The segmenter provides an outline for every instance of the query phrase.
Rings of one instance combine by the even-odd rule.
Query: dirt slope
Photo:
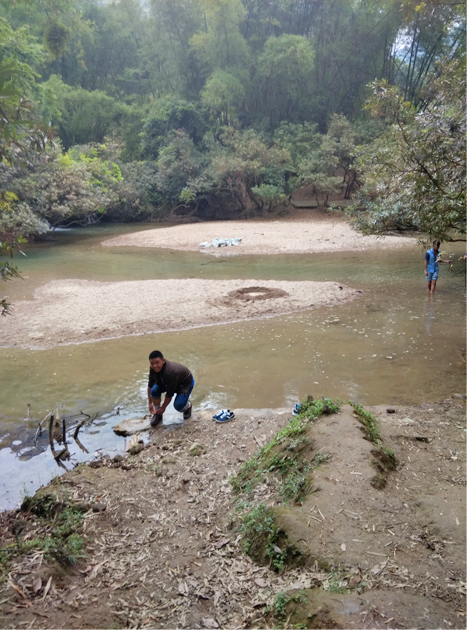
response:
[[[374,445],[364,438],[362,427],[350,406],[344,406],[339,414],[322,416],[311,426],[301,451],[309,461],[322,462],[314,468],[309,489],[302,503],[281,504],[277,499],[278,480],[268,476],[249,493],[234,494],[229,479],[292,418],[289,410],[238,410],[234,421],[223,426],[213,423],[209,412],[198,413],[179,430],[155,429],[152,444],[140,453],[116,462],[107,459],[80,467],[58,479],[47,490],[95,505],[85,515],[86,559],[68,571],[46,560],[40,551],[16,557],[0,587],[0,624],[1,628],[180,627],[272,627],[411,628],[465,628],[465,459],[466,402],[458,398],[418,407],[397,408],[396,413],[374,408],[386,446],[392,448],[400,463],[395,471],[382,470],[388,482],[382,490],[370,485],[378,473]],[[276,512],[284,539],[301,550],[302,565],[276,573],[268,565],[258,564],[244,554],[238,516],[261,502]],[[0,515],[5,544],[36,535],[37,519],[28,513],[7,513]]]

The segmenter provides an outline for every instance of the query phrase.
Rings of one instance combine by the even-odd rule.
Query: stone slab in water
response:
[[[123,436],[128,436],[136,434],[136,433],[150,429],[150,422],[151,416],[148,415],[142,418],[123,419],[120,423],[113,427],[114,432],[118,435]]]

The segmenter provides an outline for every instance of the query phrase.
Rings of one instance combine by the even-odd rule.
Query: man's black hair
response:
[[[434,240],[433,242],[433,246],[435,245],[437,246],[437,250],[440,246],[440,241],[438,240]]]
[[[149,360],[157,358],[165,359],[164,358],[163,354],[159,351],[155,350],[156,351],[152,351],[149,356]]]

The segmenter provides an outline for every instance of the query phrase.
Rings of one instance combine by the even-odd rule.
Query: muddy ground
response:
[[[14,554],[0,585],[0,628],[126,628],[263,628],[267,627],[350,628],[465,628],[466,620],[466,401],[459,395],[443,401],[412,407],[396,407],[393,414],[383,407],[372,407],[384,444],[373,444],[352,407],[344,404],[338,414],[324,415],[309,426],[300,447],[301,456],[314,466],[308,473],[309,483],[301,500],[285,501],[279,496],[280,481],[276,474],[265,474],[256,485],[230,483],[265,444],[292,420],[290,410],[238,410],[232,423],[215,424],[209,412],[196,413],[181,428],[159,427],[152,431],[152,443],[135,455],[78,466],[41,491],[85,505],[83,536],[86,556],[69,568],[50,560],[42,549]],[[252,558],[245,554],[246,539],[242,532],[242,518],[261,506],[275,516],[279,536],[269,558],[259,541]],[[24,545],[48,528],[30,511],[1,514],[2,547]],[[287,549],[296,551],[277,571],[271,558],[284,557]],[[394,454],[398,461],[395,471],[382,458],[383,449]],[[293,448],[280,440],[276,448]]]

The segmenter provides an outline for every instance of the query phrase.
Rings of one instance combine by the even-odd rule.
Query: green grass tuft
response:
[[[308,472],[325,460],[309,462],[301,456],[301,452],[308,444],[307,433],[312,423],[324,413],[328,414],[337,412],[340,407],[340,401],[328,399],[315,400],[309,395],[301,403],[300,411],[287,425],[277,432],[270,442],[258,451],[254,457],[242,465],[237,475],[231,477],[230,482],[235,493],[252,493],[257,485],[265,481],[267,474],[273,473],[280,477],[279,495],[286,502],[301,502],[310,489],[310,478]]]
[[[241,530],[243,537],[243,548],[245,553],[255,560],[261,563],[270,563],[275,571],[282,572],[286,564],[295,558],[302,555],[300,551],[292,545],[288,544],[284,532],[278,527],[274,513],[262,503],[255,508],[243,516]]]

